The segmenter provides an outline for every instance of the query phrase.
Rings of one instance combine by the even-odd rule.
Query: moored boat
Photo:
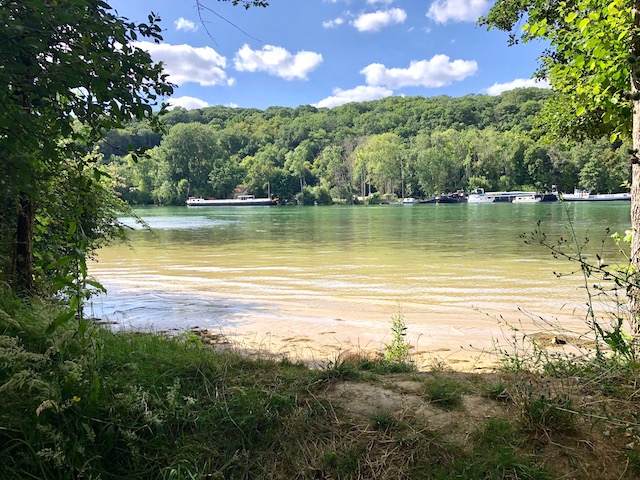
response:
[[[199,197],[191,197],[187,199],[186,204],[191,207],[202,206],[265,206],[274,205],[275,201],[270,198],[255,198],[254,195],[241,195],[233,199],[207,199]]]
[[[609,194],[592,194],[588,191],[580,190],[575,189],[573,194],[565,194],[567,193],[560,194],[560,198],[564,201],[631,201],[631,194],[628,192]]]
[[[518,191],[514,192],[487,192],[482,188],[477,188],[468,195],[467,199],[468,203],[483,203],[506,202],[511,202],[517,196],[530,194],[531,192]]]
[[[463,190],[458,190],[458,191],[440,195],[435,199],[436,203],[467,203],[467,198]]]
[[[513,198],[512,204],[513,203],[538,203],[542,201],[543,200],[543,196],[538,194],[533,194],[529,195],[519,195]]]
[[[528,191],[514,191],[492,192],[485,192],[483,188],[478,188],[469,194],[467,199],[468,203],[531,203],[556,201],[558,197],[555,193],[540,193]]]

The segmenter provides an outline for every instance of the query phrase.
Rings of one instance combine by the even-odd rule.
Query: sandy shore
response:
[[[576,306],[559,310],[562,315],[549,315],[526,311],[502,303],[493,308],[485,306],[481,308],[461,303],[445,305],[436,303],[402,301],[386,298],[352,298],[335,296],[269,296],[265,293],[260,299],[242,292],[232,298],[227,294],[208,289],[184,289],[182,284],[172,284],[172,290],[150,290],[148,284],[133,283],[125,288],[114,289],[105,297],[97,298],[89,314],[112,323],[115,329],[126,329],[177,332],[189,330],[205,330],[211,333],[211,338],[224,338],[240,349],[264,353],[320,366],[333,362],[344,352],[383,352],[392,339],[393,316],[402,315],[406,328],[406,341],[410,346],[413,359],[420,370],[443,364],[456,370],[475,371],[489,369],[504,357],[498,353],[532,348],[521,342],[522,334],[552,337],[559,334],[573,339],[587,332],[583,315]]]
[[[579,317],[544,318],[518,311],[508,317],[472,311],[455,313],[438,314],[429,319],[417,313],[406,312],[402,314],[407,328],[405,338],[411,349],[412,359],[421,370],[437,367],[445,367],[461,371],[480,371],[493,369],[504,357],[500,352],[516,352],[525,356],[532,348],[531,339],[543,340],[544,347],[571,349],[577,346],[584,346],[585,325]],[[251,322],[231,329],[205,329],[218,341],[222,338],[243,350],[284,357],[321,367],[342,358],[346,353],[371,352],[384,353],[386,345],[392,342],[391,324],[391,314],[388,319],[348,320],[337,318],[333,321],[315,320],[308,313],[297,322],[271,319],[267,322]],[[553,338],[561,339],[557,344]]]

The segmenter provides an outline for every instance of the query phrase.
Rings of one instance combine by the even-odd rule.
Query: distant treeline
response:
[[[132,204],[182,205],[189,196],[226,198],[232,196],[235,188],[242,185],[258,196],[270,194],[280,199],[304,203],[340,201],[351,202],[354,197],[376,194],[427,198],[440,193],[480,187],[490,190],[548,190],[555,184],[561,192],[579,188],[597,192],[622,192],[630,174],[628,146],[620,143],[612,144],[606,139],[597,142],[567,143],[544,140],[544,125],[536,124],[536,115],[546,101],[553,101],[550,90],[530,88],[511,90],[498,96],[478,95],[459,97],[389,97],[381,100],[347,104],[330,109],[301,106],[296,108],[272,107],[262,110],[217,106],[194,110],[175,109],[164,117],[168,130],[162,136],[139,122],[109,133],[100,150],[123,199]],[[140,147],[148,148],[147,155],[134,160],[127,152]]]

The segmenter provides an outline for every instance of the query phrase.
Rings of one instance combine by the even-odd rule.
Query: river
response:
[[[341,206],[317,207],[170,207],[137,209],[152,231],[137,228],[132,218],[121,219],[132,227],[129,245],[114,245],[101,249],[89,272],[107,287],[108,293],[92,300],[89,313],[112,322],[115,328],[166,330],[206,328],[221,332],[249,346],[309,360],[350,348],[379,348],[390,341],[391,318],[401,311],[407,325],[407,337],[417,354],[436,353],[462,361],[459,353],[488,350],[498,337],[506,335],[504,323],[530,330],[540,328],[536,316],[580,329],[584,319],[586,298],[583,279],[578,273],[558,278],[553,272],[570,273],[576,266],[554,258],[546,248],[526,244],[521,235],[535,231],[537,222],[550,240],[589,237],[589,255],[601,250],[601,241],[609,236],[606,230],[622,232],[629,226],[628,202],[579,203]],[[618,259],[616,245],[606,240],[602,254],[606,259]]]

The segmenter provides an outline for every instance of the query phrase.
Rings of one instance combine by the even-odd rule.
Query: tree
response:
[[[322,185],[330,189],[334,188],[335,198],[345,199],[352,203],[352,188],[350,176],[344,157],[344,147],[336,145],[331,145],[324,149],[314,163],[314,174],[319,177]]]
[[[275,145],[270,145],[261,150],[253,156],[245,157],[240,165],[246,170],[246,178],[250,190],[256,193],[263,193],[271,194],[270,187],[270,183],[278,169],[277,165],[281,164],[282,154]]]
[[[295,149],[286,153],[284,167],[299,179],[300,185],[300,190],[302,190],[306,184],[306,176],[310,169],[314,154],[309,141],[304,139]]]
[[[234,191],[235,187],[242,182],[242,171],[238,163],[235,158],[216,158],[210,171],[208,181],[213,191],[213,196],[217,198],[230,198]]]
[[[154,64],[149,54],[130,43],[141,37],[147,37],[157,42],[161,39],[157,15],[149,15],[147,23],[136,24],[116,15],[106,2],[94,0],[0,0],[0,106],[0,134],[2,202],[8,213],[3,219],[3,237],[12,244],[6,251],[9,277],[15,289],[28,292],[33,290],[33,238],[36,213],[46,206],[42,194],[48,182],[58,176],[69,159],[84,159],[91,147],[110,129],[122,127],[124,122],[133,119],[148,119],[153,126],[159,125],[151,107],[173,90],[159,64]],[[94,169],[96,179],[101,175]]]
[[[416,153],[415,167],[417,180],[422,190],[428,195],[445,193],[463,188],[462,180],[463,172],[463,163],[469,155],[470,137],[467,133],[450,129],[445,131],[435,131],[430,134],[421,134],[416,136],[413,148]]]
[[[214,130],[208,126],[195,122],[184,124],[178,124],[172,127],[162,141],[160,146],[150,153],[163,164],[169,181],[174,185],[184,179],[188,181],[190,188],[186,196],[208,196],[213,193],[209,179],[210,174],[213,169],[214,164],[229,159],[218,144]],[[186,197],[177,200],[184,202]]]
[[[524,154],[524,163],[526,167],[533,184],[537,191],[542,191],[549,190],[552,183],[554,183],[553,176],[553,167],[551,158],[546,147],[540,144],[531,144],[526,150]]]
[[[404,148],[401,138],[394,133],[382,133],[384,134],[374,135],[369,138],[366,144],[362,145],[358,150],[358,157],[366,166],[371,183],[375,186],[377,190],[387,194],[392,194],[394,191],[394,186],[401,183],[402,179],[402,156]]]
[[[510,32],[512,42],[517,43],[516,29],[524,15],[529,19],[522,27],[521,38],[525,41],[542,38],[550,42],[551,47],[542,58],[538,76],[547,77],[558,96],[545,107],[547,123],[555,135],[568,135],[579,138],[589,137],[596,138],[605,134],[613,139],[631,139],[633,148],[631,223],[634,232],[631,249],[631,260],[636,272],[640,271],[640,175],[640,166],[636,156],[640,148],[640,0],[574,0],[566,2],[541,0],[498,0],[486,18],[481,19],[479,23]],[[630,292],[631,309],[634,315],[632,329],[634,333],[639,333],[640,291],[633,288]]]

